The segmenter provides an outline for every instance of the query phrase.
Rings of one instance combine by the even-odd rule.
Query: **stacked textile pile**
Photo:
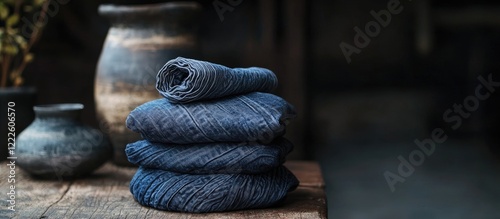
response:
[[[179,57],[166,63],[157,75],[157,88],[164,98],[148,102],[134,109],[127,118],[126,125],[130,129],[141,134],[145,140],[128,144],[126,150],[129,161],[140,166],[130,184],[130,190],[134,197],[140,204],[163,210],[187,212],[213,212],[268,207],[281,201],[289,191],[294,190],[298,184],[297,178],[283,165],[286,156],[294,147],[289,141],[282,137],[289,120],[296,116],[292,106],[280,97],[267,93],[277,86],[276,76],[269,70],[262,68],[230,68],[212,63]]]

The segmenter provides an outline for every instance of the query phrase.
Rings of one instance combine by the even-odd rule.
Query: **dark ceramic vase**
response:
[[[56,178],[63,179],[83,176],[92,172],[100,166],[111,157],[112,149],[106,137],[99,131],[84,125],[79,120],[80,114],[83,108],[83,104],[56,104],[52,105],[43,105],[34,107],[35,115],[35,119],[18,137],[16,151],[17,159],[16,163],[22,168],[33,175],[45,178]]]
[[[34,117],[33,106],[35,105],[36,97],[36,89],[33,87],[22,87],[16,88],[10,87],[12,88],[4,88],[0,89],[0,116],[2,123],[0,126],[0,144],[1,148],[0,153],[0,160],[4,160],[8,155],[8,143],[10,143],[33,121]],[[15,120],[9,124],[6,122],[11,120]],[[8,116],[8,113],[13,113],[15,113],[10,116]]]
[[[198,17],[202,7],[196,2],[170,2],[160,4],[127,6],[101,5],[99,9],[99,14],[107,18],[111,24],[97,66],[95,84],[95,100],[98,119],[108,134],[114,149],[113,161],[119,165],[131,165],[127,160],[124,149],[128,143],[134,142],[140,139],[140,135],[127,129],[125,125],[126,116],[136,107],[148,101],[160,98],[159,93],[155,90],[156,75],[159,69],[169,60],[179,56],[197,58],[199,51],[197,35]]]

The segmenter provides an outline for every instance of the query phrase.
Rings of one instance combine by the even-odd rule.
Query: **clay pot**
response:
[[[161,97],[155,88],[156,76],[159,69],[169,60],[180,56],[197,58],[199,53],[199,46],[197,36],[198,17],[202,7],[196,2],[170,2],[158,4],[126,6],[104,5],[99,6],[99,13],[110,21],[111,27],[105,40],[97,68],[95,83],[95,99],[98,118],[105,128],[115,150],[113,161],[118,165],[131,165],[127,160],[124,150],[127,144],[141,139],[140,135],[127,129],[125,125],[126,116],[136,107],[144,103]]]
[[[42,105],[34,107],[35,115],[35,120],[17,137],[16,146],[17,164],[22,168],[33,175],[46,178],[56,178],[63,179],[83,176],[89,174],[100,166],[111,157],[112,149],[109,142],[99,130],[91,128],[82,124],[79,118],[84,105],[80,104],[54,104],[52,105]]]

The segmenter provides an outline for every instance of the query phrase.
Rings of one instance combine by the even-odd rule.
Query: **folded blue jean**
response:
[[[272,171],[262,174],[247,175],[245,174],[216,174],[198,175],[184,174],[161,170],[140,167],[134,176],[130,183],[130,190],[134,197],[140,204],[162,210],[199,213],[206,212],[218,212],[244,209],[261,208],[269,207],[283,200],[287,193],[295,189],[299,183],[295,176],[285,167],[281,166]]]
[[[180,57],[167,62],[159,71],[157,75],[157,82],[156,87],[160,94],[169,100],[174,103],[183,103],[207,99],[212,99],[232,95],[247,93],[256,91],[263,92],[269,92],[276,88],[278,83],[276,75],[271,71],[267,69],[258,67],[242,68],[230,68],[218,64]]]
[[[130,130],[140,133],[146,140],[154,142],[184,144],[197,143],[224,142],[249,142],[256,141],[262,143],[268,143],[285,133],[285,126],[296,114],[293,107],[283,99],[272,94],[266,93],[255,92],[247,94],[234,96],[213,100],[193,102],[184,104],[174,104],[163,98],[148,102],[139,106],[130,113],[126,121],[126,125]]]
[[[185,145],[173,144],[154,143],[144,140],[128,144],[125,150],[129,161],[134,164],[148,168],[159,169],[181,173],[200,174],[229,173],[228,174],[236,173],[253,174],[267,172],[281,165],[285,160],[285,156],[291,151],[293,147],[292,143],[284,138],[278,138],[268,145],[256,143],[216,143],[194,144]]]

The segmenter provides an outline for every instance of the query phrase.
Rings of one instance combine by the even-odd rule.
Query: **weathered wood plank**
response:
[[[140,215],[146,215],[148,209],[137,205],[133,199],[129,191],[129,182],[137,168],[118,167],[111,164],[107,164],[101,168],[93,175],[83,180],[76,180],[71,186],[69,190],[60,202],[53,206],[46,212],[45,216],[60,218],[141,218]]]
[[[286,164],[301,180],[301,184],[296,191],[290,193],[284,202],[274,208],[247,210],[221,213],[199,214],[182,213],[162,211],[141,206],[133,198],[129,191],[129,183],[137,168],[127,167],[118,167],[108,163],[102,167],[89,177],[71,182],[57,182],[33,180],[23,174],[19,175],[19,184],[26,195],[20,197],[16,214],[5,215],[11,218],[97,218],[101,219],[114,218],[134,218],[138,219],[147,218],[269,218],[326,218],[326,202],[323,190],[321,186],[323,181],[319,173],[319,177],[310,172],[319,172],[319,166],[312,162],[291,162]],[[5,189],[7,185],[2,181],[2,194]],[[5,175],[2,171],[2,179],[5,179]]]
[[[287,163],[286,161],[285,166],[291,170],[300,182],[300,186],[324,188],[325,184],[322,175],[320,166],[317,162],[307,161],[292,161]]]

